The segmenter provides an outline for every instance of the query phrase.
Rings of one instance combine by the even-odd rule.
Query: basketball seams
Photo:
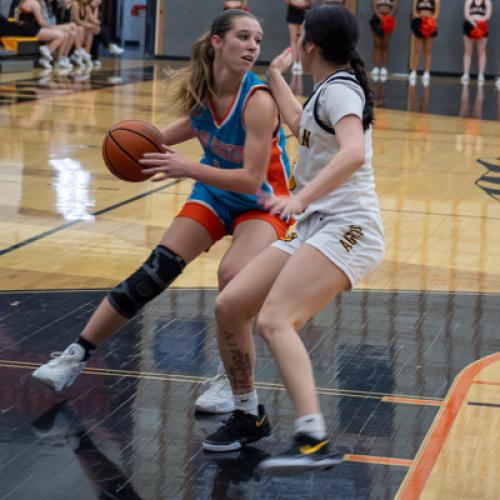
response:
[[[112,134],[117,131],[124,131],[131,132],[140,136],[146,140],[154,146],[158,152],[161,152],[161,147],[160,150],[155,142],[154,142],[148,137],[142,133],[138,131],[119,127],[121,128],[114,128],[108,132],[108,133],[117,145],[119,145],[113,137]],[[136,161],[135,159],[134,157],[134,161]]]
[[[117,170],[114,166],[109,157],[110,156],[107,150],[106,142],[105,140],[103,150],[105,158],[104,157],[106,165],[113,175],[122,180],[132,182],[141,182],[139,181],[133,180],[127,177],[126,177]],[[107,135],[110,136],[109,132]],[[116,144],[115,140],[113,142]]]
[[[129,133],[133,133],[145,139],[154,146],[158,150],[157,146],[150,140],[142,134],[133,130],[125,128],[115,128],[107,133],[108,138],[112,140],[113,144],[120,150],[133,162],[139,167],[139,172],[141,168],[142,170],[142,165],[125,149],[121,145],[113,136],[113,132],[121,130]],[[126,177],[124,177],[122,173],[116,176],[124,180],[135,182],[140,182],[147,179],[152,176],[148,176],[144,179],[133,179]],[[110,164],[113,165],[114,174],[117,170],[112,163],[109,158],[109,156],[106,151],[107,158]]]
[[[149,179],[152,175],[143,173],[140,158],[144,152],[161,152],[161,146],[163,143],[163,137],[160,131],[150,123],[140,120],[126,120],[116,124],[107,131],[103,142],[102,153],[107,167],[111,174],[119,179],[131,182],[140,182]]]

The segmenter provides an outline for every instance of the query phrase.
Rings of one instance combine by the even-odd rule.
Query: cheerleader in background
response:
[[[467,85],[471,79],[469,74],[473,49],[475,44],[478,55],[478,66],[479,68],[477,80],[477,85],[484,85],[484,75],[486,63],[486,49],[488,34],[488,22],[491,17],[492,11],[492,4],[491,0],[466,0],[464,6],[464,13],[465,19],[463,24],[464,42],[464,53],[463,62],[464,72],[460,79],[462,84]]]
[[[394,17],[398,4],[398,0],[372,0],[374,13],[370,21],[370,25],[373,32],[373,60],[374,66],[371,72],[372,80],[376,80],[386,81],[388,74],[387,67],[388,63],[390,35],[395,27]]]
[[[292,74],[302,74],[302,69],[297,50],[297,41],[299,37],[300,29],[305,17],[305,10],[313,6],[314,0],[285,0],[288,6],[287,11],[287,22],[290,40],[290,46],[292,50],[293,62],[291,70]]]
[[[409,81],[410,85],[415,85],[418,65],[420,57],[420,53],[423,49],[424,55],[424,73],[422,77],[422,82],[424,86],[428,86],[430,81],[430,71],[432,55],[432,39],[437,36],[437,21],[440,11],[440,0],[413,0],[411,29],[412,31],[412,48],[411,53]]]
[[[103,65],[99,59],[99,46],[101,42],[101,12],[102,0],[89,0],[86,6],[85,17],[86,21],[93,27],[94,33],[91,48],[92,67],[98,68]]]

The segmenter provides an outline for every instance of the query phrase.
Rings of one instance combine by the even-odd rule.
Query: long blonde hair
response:
[[[215,19],[209,31],[196,41],[192,48],[191,60],[187,67],[176,71],[169,72],[167,82],[169,86],[175,83],[175,89],[169,100],[170,104],[182,115],[191,115],[198,109],[208,106],[209,96],[214,95],[214,84],[213,65],[215,54],[211,41],[212,36],[216,35],[223,39],[225,34],[231,30],[234,19],[238,17],[248,17],[257,20],[251,13],[236,9],[232,9],[221,12]]]

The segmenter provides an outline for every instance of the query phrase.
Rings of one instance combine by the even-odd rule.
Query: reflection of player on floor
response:
[[[289,167],[284,148],[284,135],[279,126],[279,117],[275,103],[267,87],[250,71],[259,55],[262,32],[260,25],[253,15],[239,10],[228,10],[218,15],[209,32],[195,44],[191,64],[172,77],[179,84],[174,102],[180,103],[185,117],[162,130],[165,145],[162,153],[150,154],[142,161],[146,172],[158,174],[156,180],[189,177],[197,181],[187,202],[144,264],[132,275],[112,290],[95,311],[76,342],[70,345],[63,354],[35,371],[34,377],[58,391],[70,386],[84,367],[94,348],[134,317],[144,305],[165,290],[191,261],[228,233],[233,235],[232,244],[221,261],[218,272],[219,288],[223,289],[239,270],[257,254],[287,232],[288,223],[264,209],[256,194],[260,190],[270,196],[288,194]],[[172,148],[175,144],[198,137],[204,149],[204,156],[200,163],[189,160]],[[232,411],[233,403],[229,393],[229,399],[222,398],[221,407],[203,409],[214,411]]]
[[[285,51],[272,62],[269,71],[269,82],[283,118],[300,142],[295,175],[297,187],[296,196],[274,198],[269,203],[270,213],[280,213],[282,218],[299,213],[295,237],[286,238],[275,243],[250,262],[216,299],[216,314],[220,352],[233,389],[236,410],[226,424],[205,438],[202,448],[215,452],[238,448],[270,434],[271,428],[263,405],[259,405],[254,380],[255,351],[252,329],[253,318],[257,315],[257,328],[275,359],[295,410],[295,435],[291,448],[280,456],[264,460],[259,467],[263,470],[275,473],[331,468],[343,459],[339,451],[330,450],[324,419],[321,413],[310,358],[297,332],[340,292],[352,288],[372,271],[383,258],[384,246],[383,229],[372,169],[371,125],[373,118],[373,101],[363,63],[355,49],[360,34],[355,17],[343,7],[324,5],[307,12],[298,47],[304,70],[312,74],[316,90],[302,109],[281,75],[292,62],[291,50]]]
[[[63,443],[72,448],[76,457],[98,498],[102,500],[106,499],[121,498],[129,500],[141,500],[128,479],[113,462],[112,462],[97,448],[78,418],[70,407],[66,400],[56,405],[32,422],[31,429],[39,438],[48,440],[52,443]]]

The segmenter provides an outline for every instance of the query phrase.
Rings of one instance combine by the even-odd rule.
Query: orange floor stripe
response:
[[[401,486],[396,498],[400,500],[415,500],[419,498],[431,473],[448,435],[464,402],[467,393],[477,374],[488,365],[500,360],[500,352],[479,360],[464,368],[456,378],[449,392],[444,405],[440,410],[413,464]]]
[[[439,407],[443,405],[442,401],[427,399],[420,399],[406,398],[394,396],[386,396],[382,398],[383,402],[391,403],[406,404],[418,405],[429,406],[437,406]]]
[[[410,467],[414,461],[407,459],[402,459],[387,457],[378,456],[360,455],[348,454],[344,456],[344,461],[358,462],[375,464],[382,465],[390,465],[395,466]]]
[[[478,380],[480,381],[474,381],[473,384],[478,384],[489,385],[500,386],[500,382],[484,381]]]

